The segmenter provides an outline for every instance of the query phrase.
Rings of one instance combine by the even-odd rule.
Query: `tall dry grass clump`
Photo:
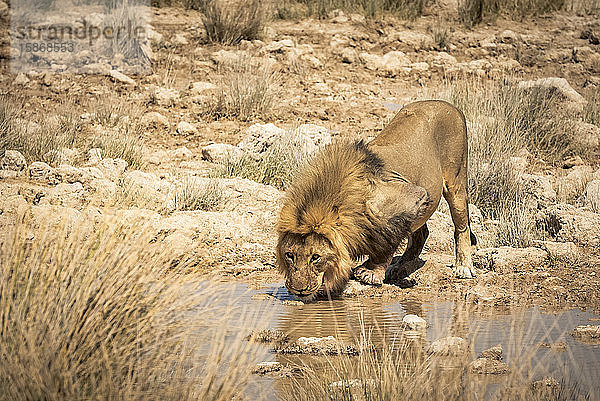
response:
[[[211,211],[216,210],[223,206],[226,200],[223,186],[216,179],[202,179],[190,176],[186,176],[181,179],[174,194],[172,201],[172,210],[191,211],[198,210]]]
[[[0,244],[0,392],[0,400],[72,400],[95,399],[148,400],[229,400],[242,389],[249,372],[243,340],[228,342],[228,348],[223,346],[225,333],[218,320],[225,312],[214,305],[219,293],[180,274],[186,267],[172,263],[168,252],[151,244],[150,230],[140,224],[129,227],[110,221],[92,226],[84,220],[61,219],[63,225],[45,226],[33,218],[20,216],[18,224],[3,232]],[[209,346],[199,352],[202,341]]]
[[[265,18],[263,3],[259,0],[184,0],[184,5],[189,8],[196,9],[203,13],[202,21],[206,32],[207,41],[230,45],[238,44],[241,40],[250,40],[259,39],[261,35]]]
[[[504,16],[513,19],[522,20],[528,17],[544,14],[564,9],[568,4],[568,0],[459,0],[458,5],[458,11],[461,20],[466,27],[470,28],[480,23],[484,20],[495,20],[500,16]]]
[[[270,63],[264,60],[247,56],[241,56],[220,65],[221,76],[219,87],[205,105],[205,114],[213,118],[236,118],[240,120],[248,120],[259,116],[263,117],[269,114],[278,90],[278,74]]]
[[[430,3],[430,0],[286,0],[276,3],[276,15],[280,18],[297,18],[309,16],[313,16],[322,19],[328,18],[330,12],[337,9],[350,13],[359,13],[367,17],[381,17],[389,15],[393,15],[407,19],[414,19],[421,16],[426,5]]]
[[[554,93],[546,90],[533,88],[526,90],[519,88],[517,84],[508,80],[492,83],[469,80],[461,82],[454,82],[448,86],[447,99],[463,111],[468,121],[469,147],[469,191],[471,202],[480,207],[486,217],[499,220],[498,241],[500,245],[527,246],[537,235],[534,226],[533,212],[528,205],[531,195],[526,192],[512,158],[527,150],[537,157],[552,162],[557,162],[570,155],[578,154],[579,148],[572,136],[572,121],[560,107],[559,100]]]

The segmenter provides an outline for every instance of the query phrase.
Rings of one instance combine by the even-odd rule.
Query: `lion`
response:
[[[467,183],[468,152],[466,122],[463,113],[449,103],[437,100],[416,102],[403,107],[382,132],[371,141],[337,141],[323,148],[294,178],[285,196],[277,224],[278,240],[276,247],[277,265],[284,276],[287,289],[300,299],[309,300],[319,295],[336,294],[342,291],[352,275],[361,282],[372,285],[381,285],[386,277],[386,271],[418,258],[429,234],[426,222],[436,210],[443,194],[449,206],[454,226],[455,252],[454,273],[459,278],[474,278],[471,246],[477,244],[470,228]],[[400,244],[407,239],[409,243],[402,257],[391,266],[393,256]],[[357,267],[357,262],[365,257],[366,261]]]

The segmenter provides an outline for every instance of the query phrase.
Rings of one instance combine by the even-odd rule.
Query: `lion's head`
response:
[[[340,269],[344,256],[340,254],[339,250],[326,236],[316,233],[302,234],[286,233],[281,236],[276,250],[278,265],[284,276],[286,286],[291,293],[302,298],[311,299],[319,292],[324,293],[338,289],[332,286],[340,280]]]

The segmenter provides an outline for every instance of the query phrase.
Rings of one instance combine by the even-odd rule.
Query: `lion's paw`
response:
[[[475,269],[472,267],[461,265],[454,265],[453,269],[455,276],[455,277],[463,279],[471,279],[476,277]]]
[[[360,282],[364,284],[377,286],[381,286],[385,278],[385,269],[368,269],[364,267],[360,266],[353,270],[354,278]]]

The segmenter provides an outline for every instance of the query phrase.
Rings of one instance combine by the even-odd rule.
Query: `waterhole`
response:
[[[550,377],[576,384],[583,393],[589,393],[592,400],[600,399],[600,345],[578,341],[571,334],[576,326],[600,324],[599,316],[584,310],[574,309],[550,313],[536,307],[514,310],[477,307],[450,302],[421,302],[417,300],[398,302],[359,297],[319,301],[302,305],[287,302],[295,300],[281,284],[274,284],[260,290],[251,290],[245,284],[230,286],[237,308],[227,314],[232,340],[236,331],[249,331],[265,329],[279,330],[288,335],[291,341],[303,337],[333,337],[346,344],[358,344],[366,339],[376,348],[399,341],[406,332],[401,321],[406,314],[418,315],[427,321],[427,329],[421,333],[411,332],[418,340],[419,347],[425,350],[433,341],[450,336],[463,337],[469,345],[468,360],[474,360],[485,350],[500,344],[503,350],[502,360],[513,370],[527,370],[527,377],[532,381]],[[317,371],[331,368],[330,357],[297,354],[289,355],[275,353],[269,345],[257,344],[254,350],[254,363],[274,361],[284,365],[309,367]],[[253,375],[246,391],[248,399],[283,399],[280,391],[290,379],[274,374],[262,376]],[[505,375],[479,375],[471,375],[469,379],[486,388],[486,394],[502,386]],[[440,364],[440,369],[452,369],[456,366]],[[255,294],[267,294],[261,300]]]

